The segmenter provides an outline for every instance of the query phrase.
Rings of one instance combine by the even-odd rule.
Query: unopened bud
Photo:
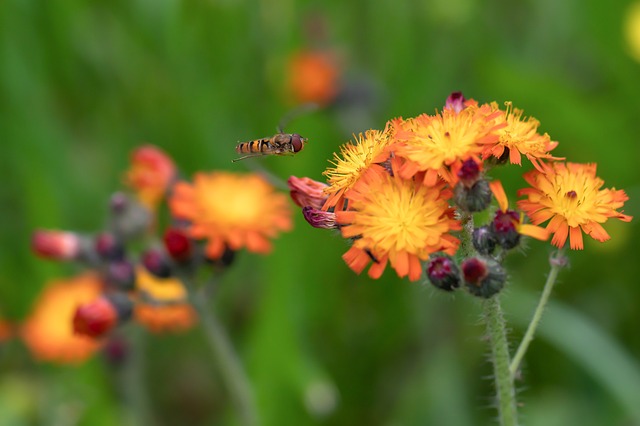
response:
[[[491,223],[491,230],[498,244],[506,250],[512,249],[517,246],[520,240],[520,234],[518,231],[518,227],[520,223],[520,215],[516,212],[512,210],[503,211],[498,210],[495,215],[493,220]]]
[[[73,328],[75,333],[87,336],[93,338],[98,338],[103,336],[115,327],[118,321],[118,312],[112,303],[105,297],[101,297],[91,302],[80,305],[76,310],[73,319]]]
[[[80,237],[75,233],[63,231],[37,230],[32,234],[31,245],[32,251],[36,254],[44,258],[54,260],[70,260],[75,259],[79,256],[81,249]]]
[[[134,305],[132,300],[125,292],[111,292],[104,296],[112,305],[117,313],[118,324],[121,324],[131,319],[133,312]]]
[[[336,217],[335,213],[321,210],[317,209],[313,207],[307,206],[302,209],[302,212],[305,219],[310,225],[316,228],[327,229],[337,229],[336,221]]]
[[[481,167],[473,158],[469,158],[463,162],[459,170],[457,170],[456,174],[462,184],[468,188],[470,188],[480,179],[481,175]]]
[[[187,260],[191,257],[193,250],[193,242],[184,230],[177,228],[170,228],[166,230],[163,240],[165,248],[170,257],[177,261],[182,262]]]
[[[122,260],[116,260],[109,263],[106,267],[105,276],[107,283],[111,285],[116,289],[124,291],[134,290],[135,280],[135,270],[132,263],[124,259]]]
[[[496,245],[496,241],[490,227],[485,225],[474,229],[472,235],[472,242],[474,247],[477,252],[483,255],[488,255],[492,254],[495,249]]]
[[[121,214],[128,208],[129,201],[128,197],[122,192],[117,192],[111,195],[109,206],[112,213],[116,215]]]
[[[463,210],[467,212],[479,212],[485,210],[490,205],[492,198],[492,194],[488,182],[484,179],[480,179],[470,187],[465,186],[461,181],[457,183],[454,188],[454,202]]]
[[[457,113],[461,112],[465,107],[464,104],[466,100],[461,92],[452,92],[447,98],[445,104],[445,109],[451,109]]]
[[[155,249],[149,249],[143,253],[142,258],[142,262],[146,269],[153,275],[160,278],[169,278],[172,274],[172,269],[170,264],[165,254],[161,250]]]
[[[460,286],[461,279],[459,270],[453,259],[447,256],[439,256],[431,259],[429,262],[426,270],[429,281],[436,287],[442,290],[448,291],[452,291]]]
[[[124,256],[124,247],[122,243],[112,234],[107,232],[103,232],[95,237],[94,245],[96,251],[101,258],[107,260],[113,260],[122,259]]]
[[[461,266],[466,287],[473,295],[484,298],[489,298],[500,291],[504,286],[506,279],[506,273],[503,267],[493,260],[475,257],[466,259]]]

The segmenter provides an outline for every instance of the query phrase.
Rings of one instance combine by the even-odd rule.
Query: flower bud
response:
[[[426,270],[428,278],[432,285],[442,290],[448,291],[452,291],[460,286],[460,272],[453,259],[447,256],[439,256],[430,259]]]
[[[454,202],[463,210],[467,212],[479,212],[485,210],[490,205],[492,198],[492,194],[488,182],[484,179],[480,179],[470,187],[465,186],[461,181],[456,184],[454,188]]]
[[[109,207],[113,215],[117,215],[123,213],[127,209],[129,202],[128,196],[122,192],[117,192],[112,194],[109,203]]]
[[[103,336],[116,326],[118,319],[118,312],[112,303],[105,297],[101,297],[91,302],[80,305],[76,310],[73,317],[73,328],[75,333],[94,338],[98,338]]]
[[[160,278],[169,278],[172,274],[172,269],[170,264],[165,254],[161,250],[155,249],[149,249],[143,253],[142,258],[142,262],[145,268],[153,275]]]
[[[490,227],[485,225],[474,229],[472,235],[472,242],[474,247],[477,252],[483,255],[488,255],[492,254],[495,249],[496,245],[496,241],[492,231]]]
[[[105,276],[106,281],[115,288],[122,291],[129,291],[134,289],[135,281],[135,269],[132,263],[127,260],[124,259],[120,260],[111,261],[106,267]]]
[[[123,323],[131,319],[133,312],[134,304],[130,297],[126,293],[120,292],[111,292],[104,297],[111,303],[117,313],[117,318],[119,324]]]
[[[516,212],[512,210],[505,210],[507,211],[498,210],[495,215],[493,220],[491,223],[491,230],[494,237],[498,244],[506,250],[512,249],[517,246],[520,240],[520,233],[517,231],[520,223],[520,215]]]
[[[310,225],[316,228],[325,229],[337,229],[336,220],[336,216],[334,212],[323,211],[309,206],[305,206],[307,207],[303,207],[302,212],[305,219]]]
[[[159,148],[152,145],[144,145],[134,150],[131,155],[131,167],[127,173],[125,181],[136,193],[139,201],[148,209],[153,211],[161,201],[176,175],[176,168],[171,158]]]
[[[464,104],[466,100],[461,92],[452,92],[447,98],[445,104],[445,109],[451,109],[457,113],[461,112],[465,107]]]
[[[470,159],[465,160],[460,167],[456,172],[457,177],[459,178],[461,183],[468,188],[471,188],[481,177],[481,166],[472,158],[468,158]]]
[[[79,236],[75,233],[63,231],[37,230],[32,234],[31,245],[32,251],[36,254],[44,258],[54,260],[70,260],[75,259],[79,256],[81,249],[81,244]]]
[[[295,204],[301,207],[305,207],[309,206],[317,209],[321,209],[327,198],[327,197],[323,190],[328,187],[328,185],[314,180],[307,177],[299,178],[292,175],[287,182],[290,189],[290,195]]]
[[[461,267],[463,274],[466,287],[473,295],[484,298],[489,298],[500,291],[504,286],[506,279],[506,273],[503,267],[494,260],[474,257],[463,261]]]
[[[102,259],[109,260],[113,260],[122,259],[124,256],[124,247],[122,243],[112,234],[107,232],[103,232],[95,237],[94,243],[95,249],[98,254]]]
[[[187,260],[192,256],[193,248],[193,242],[184,230],[177,228],[168,228],[165,232],[163,239],[165,248],[170,257],[179,262],[183,262]]]

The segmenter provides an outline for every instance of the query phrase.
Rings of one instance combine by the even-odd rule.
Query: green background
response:
[[[0,313],[11,321],[20,323],[47,280],[76,272],[72,266],[47,263],[29,254],[31,230],[42,227],[94,232],[104,225],[108,196],[120,187],[130,151],[144,141],[158,145],[172,156],[186,176],[200,170],[246,171],[251,162],[232,163],[235,142],[268,136],[292,104],[283,90],[287,60],[294,52],[316,45],[336,51],[342,60],[345,83],[359,94],[350,104],[300,116],[287,128],[310,138],[306,149],[294,158],[267,158],[253,161],[285,180],[290,175],[320,178],[333,152],[354,133],[383,126],[388,118],[434,112],[455,89],[482,102],[509,100],[542,122],[541,129],[561,143],[554,153],[576,162],[595,162],[607,186],[625,189],[631,198],[624,212],[638,217],[640,193],[640,66],[627,54],[623,31],[627,2],[434,0],[424,2],[249,0],[169,0],[55,1],[5,0],[0,6]],[[490,366],[477,302],[465,294],[440,294],[427,285],[400,280],[390,270],[377,282],[352,273],[339,257],[349,248],[338,235],[310,228],[295,209],[295,230],[277,239],[273,254],[263,257],[242,252],[214,301],[247,367],[265,425],[495,425]],[[613,239],[604,245],[588,239],[584,252],[571,252],[571,269],[564,270],[540,334],[529,351],[519,392],[523,422],[528,425],[640,425],[640,370],[638,220],[606,225]],[[137,423],[123,397],[117,373],[98,356],[78,368],[34,362],[20,342],[13,340],[0,346],[0,425],[105,425]],[[157,425],[237,424],[198,327],[184,334],[140,337],[143,386]],[[532,242],[507,259],[511,279],[504,299],[513,342],[521,335],[546,276],[549,243]],[[531,166],[500,171],[510,194],[523,185],[520,174]],[[325,34],[316,34],[311,18],[324,22]]]

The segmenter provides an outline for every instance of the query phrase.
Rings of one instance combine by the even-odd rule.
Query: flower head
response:
[[[327,176],[329,185],[324,191],[329,196],[323,207],[325,209],[336,206],[336,210],[342,209],[345,191],[353,187],[360,177],[370,169],[380,173],[384,172],[384,168],[377,164],[386,160],[389,154],[385,150],[391,142],[388,124],[386,131],[370,130],[358,135],[355,144],[349,142],[340,147],[340,155],[334,153],[333,167],[326,170],[323,174]]]
[[[176,171],[173,161],[160,149],[152,145],[145,145],[135,149],[131,155],[131,169],[126,173],[125,180],[126,184],[132,188],[136,193],[140,202],[146,207],[151,210],[155,210],[156,206],[160,203],[169,186],[175,177]]]
[[[152,331],[156,332],[171,331],[182,331],[188,329],[194,324],[196,317],[195,311],[188,303],[186,290],[182,282],[174,278],[159,278],[155,277],[142,268],[138,268],[136,286],[139,297],[134,309],[134,315],[136,320]]]
[[[368,271],[371,277],[378,278],[384,270],[388,261],[400,277],[408,276],[413,281],[419,279],[421,272],[420,260],[426,260],[432,252],[441,251],[450,254],[454,254],[459,244],[458,240],[449,234],[449,231],[461,229],[459,222],[452,218],[452,211],[447,202],[451,194],[451,190],[445,190],[443,185],[427,187],[418,182],[401,179],[398,172],[402,160],[395,158],[391,160],[392,175],[377,172],[373,169],[369,170],[345,196],[349,201],[349,211],[336,211],[336,221],[342,225],[341,231],[344,238],[354,238],[353,247],[342,257],[355,272],[360,273],[370,261],[375,262]]]
[[[328,104],[334,100],[338,94],[340,73],[334,56],[327,52],[315,51],[310,50],[301,52],[292,57],[289,63],[288,70],[288,83],[290,91],[297,102],[302,103],[312,102],[322,105]]]
[[[487,146],[496,142],[498,138],[496,131],[501,125],[494,122],[500,111],[491,112],[486,105],[479,107],[472,101],[467,101],[466,107],[458,112],[453,108],[446,108],[439,114],[432,116],[425,114],[401,122],[395,136],[395,140],[399,142],[395,150],[396,154],[408,160],[400,170],[401,176],[406,179],[411,178],[419,172],[425,172],[423,179],[425,184],[431,186],[436,185],[439,176],[452,185],[458,181],[457,171],[461,168],[464,161],[472,157],[480,164],[480,156]]]
[[[531,219],[534,225],[538,225],[550,220],[546,228],[553,235],[552,244],[558,247],[563,247],[568,236],[570,239],[570,248],[580,250],[584,247],[582,232],[601,242],[611,238],[601,225],[612,217],[629,223],[632,217],[617,211],[629,198],[623,190],[603,189],[604,181],[596,176],[596,164],[560,163],[552,163],[552,167],[544,173],[538,170],[532,170],[524,175],[525,180],[533,187],[519,190],[517,195],[528,197],[516,203]]]
[[[69,279],[51,282],[40,295],[31,314],[23,325],[20,332],[22,338],[34,357],[40,360],[65,363],[78,363],[88,358],[99,348],[100,343],[90,338],[74,333],[73,324],[73,317],[78,306],[93,301],[99,297],[102,291],[102,284],[97,275],[88,273]]]
[[[492,156],[499,158],[508,154],[510,163],[521,165],[521,156],[524,155],[530,160],[536,169],[543,171],[543,165],[542,160],[561,160],[561,158],[553,157],[549,152],[557,146],[559,142],[551,141],[549,135],[545,133],[542,135],[538,133],[539,121],[532,117],[523,118],[523,111],[512,106],[511,102],[506,102],[506,110],[503,114],[497,115],[496,122],[503,125],[497,131],[499,138],[494,145],[488,146],[484,152],[485,157]],[[491,106],[492,111],[499,111],[497,103],[493,102]]]
[[[206,256],[215,259],[222,255],[227,245],[234,251],[244,247],[253,252],[266,253],[272,248],[269,238],[276,237],[280,231],[285,231],[291,228],[290,210],[285,196],[276,192],[272,186],[257,174],[240,175],[222,172],[196,173],[193,184],[180,182],[175,186],[173,194],[169,201],[169,205],[173,214],[176,218],[189,220],[191,224],[186,230],[189,235],[195,239],[207,239]]]

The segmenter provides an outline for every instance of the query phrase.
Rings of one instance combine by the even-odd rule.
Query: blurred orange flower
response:
[[[302,103],[312,102],[321,105],[325,105],[331,103],[338,94],[340,73],[334,56],[327,52],[315,51],[308,50],[298,53],[293,56],[289,62],[287,79],[289,90],[297,102]]]
[[[73,278],[51,281],[40,295],[31,314],[21,328],[20,335],[34,357],[40,360],[63,363],[78,363],[87,359],[99,348],[101,343],[94,339],[79,335],[74,333],[72,320],[78,306],[93,301],[101,295],[102,289],[102,284],[98,276],[92,273],[86,273]]]
[[[188,303],[186,290],[182,282],[174,278],[158,278],[152,275],[143,268],[138,268],[136,276],[136,287],[139,297],[134,309],[135,319],[153,332],[176,332],[188,329],[195,323],[196,317],[195,311]]]
[[[371,168],[345,195],[349,202],[349,211],[336,211],[336,221],[342,225],[341,230],[343,237],[354,239],[352,248],[342,256],[352,270],[360,274],[370,261],[374,262],[369,271],[369,276],[376,278],[380,277],[388,261],[400,277],[408,276],[412,282],[420,278],[422,271],[420,260],[426,260],[433,252],[442,251],[452,255],[457,251],[459,240],[451,235],[449,231],[461,229],[459,221],[453,219],[453,211],[447,201],[452,195],[451,191],[444,188],[444,184],[428,187],[419,182],[402,179],[398,172],[402,160],[396,157],[391,160],[392,173],[377,173]]]
[[[530,217],[534,225],[538,225],[549,220],[546,230],[553,234],[552,244],[558,247],[563,247],[568,237],[570,238],[570,249],[583,250],[583,232],[600,242],[610,239],[609,235],[600,224],[605,222],[611,217],[627,222],[633,218],[617,211],[629,198],[623,190],[607,189],[599,189],[604,185],[604,181],[596,176],[596,164],[560,163],[553,163],[545,174],[536,169],[524,174],[524,178],[533,187],[518,190],[518,196],[526,195],[527,199],[518,201],[517,205]]]
[[[161,201],[169,186],[175,177],[176,173],[175,166],[171,158],[158,148],[152,145],[144,145],[133,151],[131,155],[131,167],[126,174],[125,179],[126,184],[132,188],[136,193],[140,202],[150,210],[154,210]]]
[[[242,175],[222,172],[196,173],[193,183],[181,182],[177,183],[169,203],[172,213],[176,218],[190,221],[190,226],[186,230],[193,239],[207,239],[206,253],[209,258],[217,259],[224,253],[226,245],[234,251],[245,247],[251,252],[266,253],[272,249],[269,239],[277,236],[279,232],[291,229],[291,214],[286,195],[278,193],[265,179],[256,174]]]

